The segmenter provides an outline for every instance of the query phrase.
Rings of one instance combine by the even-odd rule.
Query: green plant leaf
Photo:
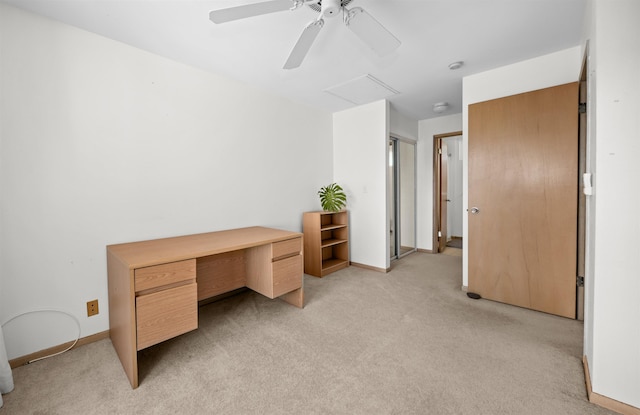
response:
[[[321,205],[323,210],[328,211],[337,212],[344,208],[347,199],[342,187],[335,183],[330,184],[330,185],[322,187],[318,192],[320,199]]]

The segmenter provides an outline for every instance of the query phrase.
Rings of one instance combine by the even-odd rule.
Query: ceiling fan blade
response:
[[[217,24],[250,17],[286,10],[291,9],[295,3],[291,0],[272,0],[263,2],[250,4],[212,11],[210,12],[209,17],[211,21]]]
[[[391,33],[368,13],[360,7],[356,7],[349,10],[345,9],[345,23],[350,30],[354,33],[369,47],[380,56],[386,55],[392,52],[400,46],[401,42]]]
[[[293,69],[299,67],[310,49],[315,39],[324,25],[324,19],[319,19],[310,23],[306,26],[290,54],[283,68],[284,69]]]

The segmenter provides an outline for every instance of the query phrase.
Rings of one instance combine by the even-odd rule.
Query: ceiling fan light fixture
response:
[[[342,5],[341,0],[323,0],[321,6],[321,12],[323,16],[327,18],[332,17],[336,15],[341,11]]]
[[[449,108],[449,104],[446,102],[438,102],[433,105],[433,111],[436,113],[441,113],[445,111]]]

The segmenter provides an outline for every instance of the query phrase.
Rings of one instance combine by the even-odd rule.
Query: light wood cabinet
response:
[[[192,283],[136,297],[136,314],[137,350],[141,350],[184,333],[197,329],[198,323],[197,294],[197,283]]]
[[[289,240],[251,248],[247,250],[246,273],[246,286],[251,289],[263,295],[273,299],[301,287],[301,276],[303,272],[302,245],[302,238],[295,238]]]
[[[197,328],[198,324],[197,302],[196,259],[181,261],[136,269],[134,273],[134,283],[135,287],[137,350],[143,349]]]
[[[322,277],[331,273],[349,266],[349,243],[348,212],[344,210],[339,212],[327,212],[323,211],[307,212],[303,213],[304,255],[304,273],[318,277]]]

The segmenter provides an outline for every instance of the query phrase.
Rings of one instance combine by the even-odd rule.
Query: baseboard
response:
[[[38,351],[30,354],[9,360],[10,368],[15,368],[29,363],[30,361],[44,357],[60,352],[70,347],[74,341],[69,341],[69,342]],[[86,337],[80,338],[74,347],[75,348],[104,339],[109,338],[109,329]]]
[[[392,269],[391,268],[387,268],[386,270],[382,268],[373,267],[368,265],[351,262],[350,265],[352,265],[358,267],[372,270],[380,272],[388,272]],[[421,248],[417,248],[416,251],[417,252],[431,254],[437,253],[433,250]]]
[[[616,412],[625,415],[640,415],[640,408],[635,407],[593,392],[591,381],[587,357],[586,355],[582,357],[585,376],[585,381],[587,392],[587,396],[589,401],[594,404]]]
[[[353,266],[360,268],[362,268],[379,272],[386,273],[390,271],[390,268],[384,269],[386,268],[380,268],[367,265],[354,262],[349,263]]]
[[[583,362],[583,366],[585,378],[585,382],[588,400],[591,402],[592,387],[591,385],[590,374],[587,357],[588,356],[584,355],[582,360]]]

